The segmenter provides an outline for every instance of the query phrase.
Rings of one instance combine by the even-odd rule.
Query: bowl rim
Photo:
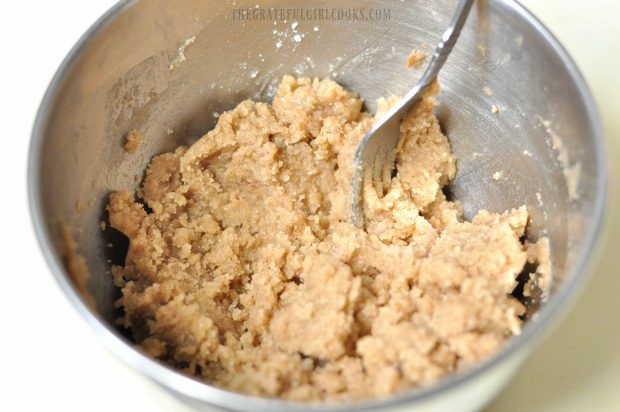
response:
[[[597,179],[595,183],[599,189],[595,195],[592,211],[594,223],[587,229],[584,244],[565,280],[539,311],[536,318],[526,323],[519,335],[512,338],[502,349],[472,368],[452,374],[431,385],[415,388],[383,398],[336,404],[325,403],[315,404],[246,395],[222,389],[183,374],[147,356],[134,347],[85,303],[68,278],[62,259],[52,250],[53,238],[45,222],[39,161],[42,157],[46,127],[50,121],[53,105],[73,65],[95,36],[120,14],[139,0],[120,0],[91,25],[65,57],[51,80],[39,106],[33,125],[28,153],[27,168],[27,186],[29,207],[32,223],[40,249],[59,287],[83,319],[94,331],[105,347],[124,362],[171,391],[197,401],[235,410],[275,410],[298,411],[318,408],[322,410],[339,411],[352,409],[363,410],[426,402],[496,368],[500,364],[517,354],[517,350],[536,340],[548,324],[559,317],[562,308],[574,299],[587,277],[589,267],[593,265],[600,251],[603,225],[607,218],[608,206],[608,170],[603,129],[597,107],[587,84],[575,63],[554,35],[526,8],[515,0],[493,0],[503,7],[510,9],[551,46],[564,65],[582,98],[594,132],[591,138],[595,140],[597,167]]]

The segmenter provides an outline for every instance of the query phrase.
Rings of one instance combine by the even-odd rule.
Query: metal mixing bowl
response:
[[[217,407],[229,410],[302,410],[309,405],[244,396],[219,389],[181,374],[139,353],[113,323],[117,313],[112,305],[118,294],[109,275],[110,262],[123,263],[123,239],[99,228],[110,190],[135,189],[151,156],[192,142],[215,124],[214,113],[229,109],[245,98],[269,100],[279,79],[285,73],[334,78],[363,97],[371,111],[377,97],[405,93],[421,72],[405,68],[404,61],[413,47],[431,51],[453,11],[453,0],[308,1],[261,0],[260,7],[349,8],[385,9],[390,19],[360,21],[288,19],[284,21],[235,19],[233,8],[255,7],[256,1],[238,0],[234,3],[211,0],[146,0],[120,2],[91,27],[63,62],[44,97],[35,122],[29,156],[28,182],[32,217],[42,249],[54,275],[69,299],[113,353],[181,398],[203,409]],[[473,11],[457,45],[441,75],[438,116],[458,158],[458,176],[451,186],[451,193],[463,202],[468,217],[481,208],[498,211],[525,204],[531,209],[532,223],[527,236],[533,240],[544,234],[550,238],[554,275],[550,298],[518,336],[493,357],[474,368],[449,377],[436,384],[380,400],[336,406],[332,410],[416,407],[418,411],[480,408],[503,387],[539,339],[563,313],[585,278],[603,222],[606,199],[606,164],[601,126],[590,92],[571,59],[544,26],[515,1],[495,0]],[[97,312],[86,306],[71,282],[64,264],[57,222],[61,219],[70,224],[92,274],[88,287],[97,302]],[[145,132],[145,143],[131,156],[122,149],[124,136],[133,128]],[[575,198],[570,197],[563,166],[580,168]],[[559,158],[551,135],[559,136],[567,155]],[[494,92],[490,97],[481,91],[486,85]],[[500,170],[503,176],[498,182],[491,176]],[[491,113],[492,104],[500,108],[500,113]],[[112,240],[117,246],[111,249],[105,245]]]

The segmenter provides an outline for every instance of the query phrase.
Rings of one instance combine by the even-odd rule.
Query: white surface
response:
[[[0,410],[64,410],[68,411],[139,410],[161,411],[186,409],[156,386],[135,373],[102,348],[85,324],[74,312],[52,279],[36,245],[27,210],[25,184],[26,154],[31,126],[37,106],[50,79],[62,59],[81,34],[112,4],[112,0],[40,0],[35,2],[17,1],[4,4],[0,19],[1,84],[0,109],[5,144],[0,154],[0,170],[3,177],[2,214],[3,221],[0,254],[4,266],[0,291]],[[567,320],[531,358],[513,383],[488,409],[495,411],[526,410],[533,411],[611,411],[620,409],[620,313],[616,299],[620,286],[620,278],[613,252],[620,242],[619,216],[612,206],[609,240],[597,274]],[[610,158],[620,158],[620,119],[617,102],[620,90],[620,3],[615,0],[571,1],[563,0],[525,0],[526,4],[546,23],[574,56],[589,82],[600,105],[609,140]],[[620,171],[614,163],[610,173],[620,177]]]

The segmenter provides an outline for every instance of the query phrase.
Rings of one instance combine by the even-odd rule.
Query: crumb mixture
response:
[[[133,130],[128,133],[126,137],[126,141],[124,145],[124,149],[129,153],[136,151],[142,144],[144,140],[144,136],[143,133],[137,130]]]
[[[366,231],[350,224],[350,185],[355,147],[377,118],[362,110],[362,100],[333,81],[287,77],[282,80],[272,105],[247,100],[220,116],[215,128],[190,147],[156,156],[149,165],[142,188],[137,193],[115,192],[109,198],[110,224],[130,239],[125,265],[113,269],[116,284],[122,289],[123,325],[131,329],[137,343],[146,353],[215,385],[243,393],[296,400],[349,400],[381,396],[432,382],[485,359],[520,331],[524,306],[510,295],[527,260],[534,261],[539,247],[526,248],[520,240],[528,223],[528,212],[524,206],[499,214],[481,210],[471,221],[464,221],[459,203],[448,200],[442,190],[456,175],[456,160],[433,112],[438,86],[432,87],[402,122],[396,174],[384,198],[367,187],[364,194]],[[378,116],[391,104],[382,100]]]
[[[88,289],[88,282],[91,276],[86,260],[78,251],[78,244],[75,240],[71,228],[68,224],[61,222],[59,228],[61,238],[64,248],[64,255],[65,265],[70,278],[77,291],[83,299],[91,308],[96,309],[96,301]]]
[[[426,59],[427,55],[425,52],[418,50],[413,50],[408,56],[406,62],[406,66],[409,67],[415,67],[419,65]]]

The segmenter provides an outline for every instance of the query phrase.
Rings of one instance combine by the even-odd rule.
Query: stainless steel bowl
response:
[[[69,299],[110,350],[150,378],[197,407],[233,410],[303,410],[310,405],[244,396],[219,389],[183,375],[139,353],[115,326],[113,301],[118,296],[108,272],[111,261],[122,262],[122,251],[106,248],[111,231],[102,232],[98,223],[104,218],[107,195],[111,190],[134,189],[151,156],[190,143],[215,124],[213,113],[229,109],[245,98],[268,100],[282,74],[332,77],[362,96],[372,111],[376,97],[404,93],[421,73],[403,66],[411,48],[431,50],[446,25],[455,3],[448,0],[364,1],[353,0],[296,2],[292,0],[261,0],[260,8],[360,8],[382,10],[387,19],[356,21],[335,20],[295,18],[283,20],[239,20],[234,8],[255,7],[256,1],[238,0],[232,3],[212,0],[147,0],[120,2],[93,25],[65,59],[51,83],[36,118],[30,150],[28,183],[32,216],[42,250],[56,278]],[[440,77],[443,87],[437,112],[458,158],[458,176],[450,188],[457,199],[462,199],[467,216],[482,208],[499,211],[526,203],[530,208],[533,222],[528,237],[550,236],[554,275],[550,299],[503,350],[477,367],[449,377],[434,385],[380,400],[333,406],[330,410],[370,409],[473,410],[482,406],[501,389],[549,327],[565,312],[587,274],[604,217],[607,191],[604,143],[597,112],[588,88],[569,56],[544,26],[514,0],[494,0],[473,12],[455,49]],[[62,219],[69,223],[92,272],[88,288],[98,304],[96,313],[86,305],[73,286],[64,264],[57,222]],[[122,149],[124,135],[134,127],[145,132],[145,144],[131,156]],[[562,166],[580,167],[576,196],[571,198]],[[567,155],[559,160],[551,135],[559,135]],[[500,182],[491,178],[498,170],[504,173]],[[486,85],[494,91],[491,97],[481,91]],[[492,104],[500,108],[500,113],[491,113]]]

